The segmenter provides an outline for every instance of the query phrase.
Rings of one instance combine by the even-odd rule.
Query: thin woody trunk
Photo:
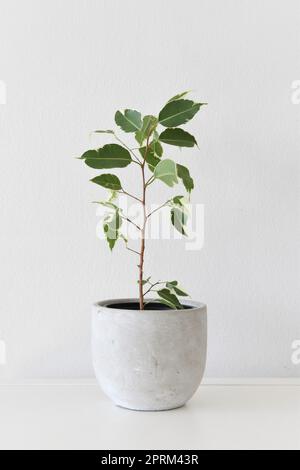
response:
[[[147,220],[146,205],[146,189],[145,168],[147,153],[148,153],[150,132],[148,136],[147,141],[145,153],[143,162],[141,166],[142,171],[143,191],[142,199],[143,215],[143,221],[141,231],[140,259],[139,266],[139,302],[140,310],[144,310],[144,300],[143,277],[144,266],[145,248],[145,236]]]
[[[145,244],[145,240],[146,239],[142,238],[141,243],[140,261],[139,268],[139,298],[140,310],[144,310],[144,302],[143,283],[143,272],[144,260]]]
[[[139,266],[139,298],[140,310],[144,310],[144,304],[143,281],[144,260],[145,250],[145,232],[147,219],[146,212],[146,190],[145,173],[144,162],[142,166],[143,186],[143,195],[142,199],[143,213],[143,221],[141,233],[140,259]]]

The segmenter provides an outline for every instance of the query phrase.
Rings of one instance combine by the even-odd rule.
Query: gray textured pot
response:
[[[121,304],[138,302],[135,300],[124,299],[100,302],[94,305],[92,321],[92,345],[93,363],[97,379],[104,392],[116,405],[135,410],[155,411],[171,409],[181,407],[193,396],[201,382],[205,370],[207,347],[207,317],[206,306],[197,302],[187,301],[184,305],[191,308],[180,310],[148,310],[142,311],[108,307],[113,304]]]

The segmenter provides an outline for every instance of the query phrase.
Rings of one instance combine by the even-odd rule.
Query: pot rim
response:
[[[184,300],[181,302],[184,306],[191,307],[187,309],[177,309],[155,310],[145,310],[127,309],[109,308],[109,304],[137,303],[140,301],[136,298],[122,298],[120,299],[109,299],[97,302],[92,305],[96,310],[100,307],[102,312],[105,311],[111,313],[118,313],[121,311],[125,313],[147,314],[158,313],[162,314],[165,313],[182,313],[187,314],[196,310],[203,310],[203,314],[207,308],[206,304],[197,301],[189,300]],[[151,298],[146,300],[153,303],[153,301],[157,302],[157,298],[155,299]]]

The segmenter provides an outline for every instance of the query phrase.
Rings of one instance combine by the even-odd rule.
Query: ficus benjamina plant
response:
[[[138,145],[133,148],[123,142],[114,130],[98,130],[93,132],[100,134],[110,134],[115,143],[106,144],[101,148],[88,150],[80,158],[91,168],[104,171],[116,168],[124,168],[134,164],[140,172],[140,194],[136,195],[128,192],[124,187],[118,176],[109,172],[103,172],[90,181],[105,188],[109,191],[108,200],[98,202],[107,209],[103,222],[103,229],[111,251],[119,239],[125,242],[126,248],[139,257],[139,277],[138,281],[140,310],[144,310],[146,302],[145,296],[152,292],[156,292],[161,303],[173,309],[178,309],[182,308],[179,298],[189,295],[179,286],[178,281],[160,281],[154,282],[151,277],[144,278],[145,238],[147,223],[154,212],[168,206],[170,210],[170,220],[176,230],[182,235],[186,235],[186,228],[188,213],[186,206],[186,198],[182,195],[175,195],[150,213],[147,208],[147,189],[155,182],[161,182],[171,188],[181,182],[189,196],[194,187],[194,182],[187,167],[176,162],[168,156],[170,150],[166,151],[168,157],[165,157],[164,145],[185,148],[191,148],[198,145],[195,137],[180,127],[192,119],[205,103],[198,103],[185,98],[188,92],[184,92],[175,96],[168,101],[157,116],[151,115],[142,116],[140,112],[130,109],[115,112],[115,123],[124,133],[133,133]],[[138,225],[126,216],[118,205],[118,197],[119,193],[128,196],[141,204],[142,214],[142,222]],[[140,243],[139,250],[134,250],[128,246],[128,241],[122,233],[121,228],[124,222],[133,224],[140,233]]]

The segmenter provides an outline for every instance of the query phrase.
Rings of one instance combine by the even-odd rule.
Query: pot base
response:
[[[187,404],[185,403],[173,406],[167,407],[157,408],[133,407],[128,405],[115,403],[115,407],[116,406],[119,408],[131,411],[142,412],[161,412],[174,410],[182,408]]]
[[[201,382],[206,364],[207,336],[207,319],[206,306],[192,301],[187,302],[182,310],[147,310],[143,311],[135,310],[136,300],[120,300],[101,302],[94,307],[92,333],[93,364],[97,379],[103,391],[117,406],[127,409],[138,411],[165,411],[182,407],[193,396]],[[131,302],[133,309],[127,309]]]

